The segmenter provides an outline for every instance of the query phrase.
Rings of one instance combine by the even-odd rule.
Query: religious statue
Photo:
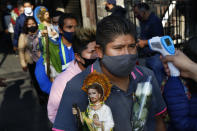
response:
[[[39,13],[38,16],[38,17],[40,21],[39,28],[41,31],[41,33],[48,33],[49,38],[52,38],[50,39],[55,40],[59,38],[59,35],[56,31],[51,23],[51,19],[50,18],[49,13],[46,8],[41,8]],[[47,27],[47,29],[46,31],[44,27]]]
[[[43,6],[39,6],[35,8],[34,13],[34,17],[36,20],[38,24],[39,30],[39,34],[40,44],[39,44],[41,51],[41,57],[45,60],[41,63],[42,65],[43,63],[45,72],[40,71],[36,73],[38,77],[43,76],[40,74],[46,73],[48,77],[51,80],[48,82],[52,82],[56,77],[62,70],[61,60],[59,56],[59,47],[58,43],[59,35],[55,30],[52,25],[51,22],[47,8]],[[41,67],[43,66],[38,66]],[[49,83],[48,85],[50,85]]]
[[[111,91],[111,84],[107,77],[103,74],[95,71],[93,73],[89,74],[85,80],[82,88],[88,95],[89,104],[86,111],[82,113],[77,105],[74,105],[72,109],[73,114],[79,116],[79,122],[81,122],[81,126],[82,125],[80,130],[85,131],[110,131],[113,129],[114,125],[114,123],[110,107],[105,104],[104,102],[108,97]]]

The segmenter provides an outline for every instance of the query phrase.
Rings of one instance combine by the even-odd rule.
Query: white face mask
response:
[[[33,15],[32,8],[30,7],[26,7],[25,9],[24,7],[24,12],[26,16],[32,16]]]

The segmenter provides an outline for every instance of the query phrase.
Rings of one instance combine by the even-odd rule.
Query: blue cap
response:
[[[107,0],[107,3],[116,5],[116,0]]]

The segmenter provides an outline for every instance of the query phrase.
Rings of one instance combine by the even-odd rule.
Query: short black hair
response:
[[[53,11],[52,17],[55,17],[63,15],[64,13],[60,11],[55,11],[54,13]]]
[[[30,3],[32,6],[33,4],[31,0],[24,0],[23,3],[23,4],[28,3]]]
[[[78,53],[77,54],[81,55],[82,51],[86,49],[87,49],[87,45],[91,42],[96,41],[96,33],[95,29],[85,28],[77,28],[73,36],[72,41],[72,45],[74,53]]]
[[[76,17],[71,13],[65,13],[62,15],[61,16],[59,19],[58,24],[60,29],[63,29],[64,24],[64,20],[67,19],[74,19],[78,22]]]
[[[196,63],[197,63],[197,36],[195,36],[191,37],[188,41],[189,42],[185,42],[187,43],[184,45],[183,51],[190,59]]]
[[[128,34],[134,37],[135,41],[136,39],[136,32],[134,24],[132,23],[127,19],[118,17],[119,16],[108,16],[103,19],[97,24],[96,37],[96,43],[101,47],[104,52],[107,44],[114,41],[116,37],[120,36],[121,35],[126,35]]]
[[[188,41],[188,42],[185,43],[183,50],[184,54],[190,58],[193,62],[197,63],[197,50],[196,52],[197,48],[197,36],[195,36],[191,37]],[[186,82],[186,84],[189,88],[189,90],[193,95],[193,93],[197,93],[197,82],[192,79],[188,78],[185,78]]]
[[[27,34],[28,34],[28,29],[27,24],[29,20],[33,20],[35,22],[36,26],[37,29],[38,27],[38,25],[34,17],[33,16],[29,16],[25,19],[23,29],[22,28],[22,33]]]
[[[150,9],[149,5],[143,2],[139,3],[137,3],[134,5],[134,9],[136,6],[139,10],[144,11],[149,11]]]

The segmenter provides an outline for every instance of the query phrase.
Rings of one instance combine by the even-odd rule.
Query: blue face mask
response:
[[[10,11],[12,9],[12,5],[7,5],[7,7]]]
[[[69,32],[63,31],[63,37],[66,38],[67,41],[71,43],[72,43],[72,39],[73,35],[74,32]]]

